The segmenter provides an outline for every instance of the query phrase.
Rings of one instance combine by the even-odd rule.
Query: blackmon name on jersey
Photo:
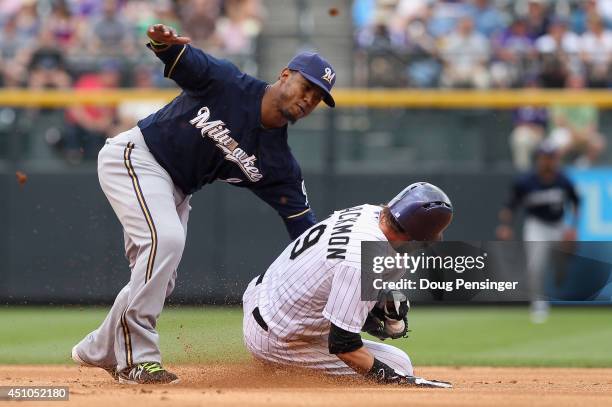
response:
[[[376,302],[361,301],[361,244],[365,241],[387,241],[379,226],[380,206],[364,205],[335,212],[328,218],[307,230],[286,248],[258,280],[257,303],[262,317],[269,327],[271,333],[284,339],[313,338],[323,338],[329,331],[330,322],[351,332],[359,332],[369,311]]]

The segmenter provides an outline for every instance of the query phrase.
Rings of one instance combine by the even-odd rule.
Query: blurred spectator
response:
[[[35,45],[35,38],[31,38],[22,34],[17,27],[17,22],[15,18],[9,18],[4,25],[0,37],[0,71],[4,78],[4,86],[8,86],[15,87],[21,85],[26,79],[26,65],[28,56],[25,51]]]
[[[90,37],[87,42],[88,48],[88,53],[93,55],[114,56],[130,56],[135,52],[134,41],[131,29],[127,21],[122,18],[117,0],[103,0],[102,7],[102,14],[93,22]]]
[[[436,40],[427,30],[425,22],[419,19],[414,19],[407,24],[406,31],[406,48],[410,54],[410,60],[407,70],[409,82],[410,85],[423,88],[436,86],[440,75],[441,65],[439,61]]]
[[[598,0],[584,0],[579,2],[578,2],[571,12],[570,18],[571,30],[577,34],[583,34],[587,29],[588,19],[595,17],[599,17],[599,12],[597,8]]]
[[[4,0],[0,2],[0,25],[4,24],[12,18],[20,9],[24,0]]]
[[[380,0],[376,2],[373,19],[357,33],[357,44],[360,49],[368,50],[364,60],[367,67],[367,76],[360,81],[368,86],[379,87],[392,87],[398,85],[398,77],[401,69],[393,58],[396,52],[402,52],[406,43],[405,33],[395,23],[394,16],[397,4],[396,0]]]
[[[486,88],[489,84],[490,79],[487,67],[487,63],[490,57],[490,50],[489,43],[486,38],[475,30],[473,20],[469,17],[463,17],[459,22],[456,30],[443,39],[440,51],[444,66],[441,79],[442,85],[448,87],[467,87]]]
[[[186,34],[191,38],[194,45],[209,51],[219,46],[219,41],[215,34],[216,28],[216,22],[221,12],[220,4],[219,0],[191,0],[181,2],[179,7],[181,20]]]
[[[507,27],[507,20],[503,13],[493,4],[491,0],[472,0],[470,5],[467,9],[475,24],[476,30],[485,36],[489,37],[503,30]]]
[[[262,16],[260,0],[225,0],[225,16],[220,19],[216,27],[218,37],[220,38],[222,52],[232,55],[242,55],[252,53],[254,48],[254,40],[261,30],[261,20]]]
[[[63,142],[63,146],[66,158],[71,163],[75,164],[84,159],[95,159],[99,150],[104,143],[115,120],[115,109],[108,106],[83,105],[69,108],[66,116],[69,128]],[[75,90],[89,91],[114,88],[120,85],[120,66],[114,59],[103,62],[99,73],[91,73],[81,76],[74,85]]]
[[[52,9],[50,15],[45,18],[44,28],[52,33],[54,42],[68,52],[81,46],[81,26],[79,21],[72,13],[69,6],[65,0],[55,0],[52,4]]]
[[[520,171],[526,171],[530,169],[533,153],[537,147],[545,138],[548,125],[548,114],[547,109],[538,107],[528,106],[517,108],[513,113],[513,122],[514,128],[511,134],[510,141],[513,163],[515,168]],[[538,85],[536,78],[531,78],[528,82],[529,86],[536,89]]]
[[[404,45],[404,37],[402,33],[392,31],[392,23],[396,8],[397,1],[393,0],[378,0],[373,11],[373,16],[367,25],[363,26],[357,34],[357,43],[361,48],[386,49],[388,50],[394,46],[401,47]]]
[[[38,46],[32,53],[28,65],[28,87],[33,89],[66,88],[70,86],[71,80],[67,70],[64,55],[62,51],[58,46],[54,33],[47,29],[42,29],[39,35]]]
[[[559,147],[562,156],[575,161],[576,165],[587,166],[593,164],[600,155],[605,147],[605,141],[598,128],[598,108],[593,105],[580,105],[576,106],[556,105],[551,107],[550,112],[553,127],[550,136],[554,144]],[[586,82],[580,74],[573,74],[568,77],[567,88],[574,90],[583,90]]]
[[[605,23],[605,25],[608,29],[612,29],[612,0],[597,0],[597,7],[598,15],[602,18]]]
[[[144,0],[129,0],[122,9],[122,13],[133,29],[135,35],[138,40],[144,43],[146,42],[146,31],[150,25],[160,23],[173,27],[178,32],[183,32],[182,24],[176,12],[175,3],[170,0],[157,0],[153,2]]]
[[[426,20],[428,12],[430,0],[399,0],[397,7],[397,15],[402,19],[407,22],[415,20]]]
[[[428,31],[436,38],[442,37],[448,35],[456,28],[458,20],[468,14],[467,6],[464,2],[460,2],[453,0],[440,0],[438,1],[430,1],[427,17],[428,25]]]
[[[515,19],[508,28],[493,40],[495,60],[492,65],[491,70],[493,81],[497,87],[507,87],[517,85],[522,85],[522,80],[533,68],[533,62],[537,54],[535,47],[535,41],[528,35],[526,22],[522,19]]]
[[[135,126],[138,120],[142,119],[162,108],[166,103],[162,100],[127,100],[121,102],[117,108],[117,124],[114,129],[107,134],[118,134]],[[154,76],[153,68],[148,64],[142,64],[134,67],[133,72],[133,87],[138,90],[145,90],[154,88]]]
[[[77,0],[71,2],[76,15],[82,18],[86,19],[90,19],[94,17],[100,13],[102,9],[102,1],[98,0]]]
[[[37,10],[37,4],[36,0],[22,0],[22,5],[18,12],[11,18],[15,20],[15,26],[16,24],[18,38],[22,39],[27,42],[30,42],[36,39],[40,26],[40,21]]]
[[[552,21],[549,26],[547,34],[538,38],[535,44],[536,48],[540,55],[541,71],[541,77],[544,87],[562,88],[564,85],[569,72],[580,72],[579,47],[579,37],[572,32],[567,30],[567,23],[563,20],[558,18]]]
[[[547,33],[550,20],[548,12],[547,1],[545,0],[528,0],[528,4],[527,13],[525,17],[529,34],[532,39],[536,39]]]
[[[602,20],[599,17],[595,16],[589,19],[588,24],[588,31],[583,34],[580,39],[579,46],[582,60],[585,66],[587,74],[589,87],[599,87],[603,88],[607,87],[610,82],[610,66],[612,59],[612,32],[604,29]]]

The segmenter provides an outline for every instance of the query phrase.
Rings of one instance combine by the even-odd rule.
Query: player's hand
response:
[[[498,240],[508,241],[513,239],[513,231],[511,227],[507,225],[499,225],[496,229],[496,236]]]
[[[175,44],[182,45],[190,43],[191,39],[188,37],[178,36],[175,30],[171,27],[167,26],[163,24],[156,24],[150,26],[147,31],[147,36],[152,40],[156,42],[171,45]]]
[[[377,372],[373,378],[375,381],[381,384],[394,384],[404,386],[431,388],[452,388],[452,383],[435,380],[430,380],[419,377],[411,376],[406,376],[394,370],[391,373],[382,369]]]

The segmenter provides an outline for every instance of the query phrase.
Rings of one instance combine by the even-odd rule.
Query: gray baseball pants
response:
[[[123,227],[126,254],[131,272],[129,282],[118,294],[110,311],[100,326],[77,344],[76,351],[81,359],[91,364],[102,367],[115,367],[121,371],[142,362],[162,362],[159,347],[159,336],[156,330],[156,324],[164,305],[165,299],[174,289],[176,273],[184,248],[190,204],[190,196],[185,196],[173,183],[169,175],[157,162],[149,151],[139,128],[135,127],[108,140],[98,155],[98,174],[101,187]]]

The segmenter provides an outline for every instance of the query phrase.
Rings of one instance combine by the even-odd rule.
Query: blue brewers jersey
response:
[[[570,203],[577,207],[579,203],[579,198],[572,183],[564,174],[560,172],[552,183],[546,184],[541,181],[534,171],[517,179],[513,186],[511,198],[507,206],[513,210],[520,206],[524,206],[527,214],[545,222],[559,222],[563,217],[566,204]]]
[[[190,45],[173,45],[155,54],[165,63],[164,75],[172,79],[182,88],[183,92],[162,109],[138,122],[148,147],[158,162],[170,175],[173,181],[184,193],[189,194],[216,180],[221,180],[237,186],[248,188],[273,207],[283,217],[292,239],[316,222],[308,204],[300,168],[290,150],[287,140],[287,126],[273,129],[264,129],[261,124],[261,105],[267,84],[242,72],[228,61],[217,59]]]

